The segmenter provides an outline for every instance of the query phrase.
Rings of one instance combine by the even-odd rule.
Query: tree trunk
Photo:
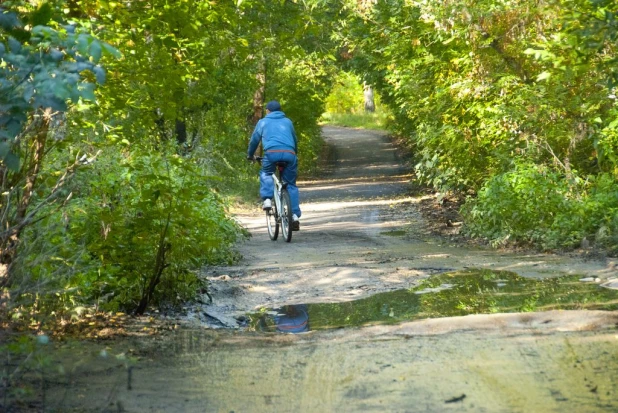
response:
[[[16,221],[19,222],[25,218],[28,207],[30,203],[38,175],[40,172],[45,152],[45,146],[51,118],[51,110],[47,109],[43,114],[41,124],[38,130],[32,145],[32,157],[28,165],[25,165],[26,177],[26,183],[22,197],[18,205],[16,216]]]
[[[153,111],[154,117],[154,121],[158,131],[160,139],[162,142],[167,140],[167,135],[165,127],[165,119],[160,110],[158,109],[157,109]]]
[[[161,232],[155,264],[152,275],[147,285],[142,294],[142,297],[138,306],[134,313],[141,316],[145,311],[153,296],[155,290],[161,279],[164,270],[170,265],[166,263],[166,254],[171,248],[171,244],[165,240],[169,229],[171,219],[171,213],[168,213],[167,221],[164,228]]]
[[[252,124],[256,125],[259,120],[263,117],[264,113],[265,96],[266,76],[266,63],[264,59],[259,66],[259,72],[255,75],[259,85],[257,89],[254,94],[253,103],[253,114],[251,120]]]
[[[364,88],[364,106],[365,112],[369,112],[371,113],[375,112],[375,108],[374,95],[372,87],[369,85],[365,85]]]
[[[187,142],[187,138],[186,121],[182,119],[176,119],[175,123],[175,127],[176,139],[178,145],[183,145]]]
[[[23,176],[17,177],[16,181],[21,182],[25,181],[23,192],[20,198],[17,202],[15,215],[11,219],[10,212],[5,211],[5,217],[2,223],[2,231],[0,237],[0,262],[4,269],[4,274],[0,278],[0,285],[5,286],[10,285],[11,273],[11,266],[14,261],[21,232],[26,225],[25,221],[36,185],[38,176],[41,170],[44,159],[46,142],[50,125],[51,117],[51,108],[40,112],[40,118],[36,133],[31,143],[30,156],[25,160],[21,171],[15,173]],[[6,198],[10,201],[11,195]],[[9,204],[4,208],[10,208]]]

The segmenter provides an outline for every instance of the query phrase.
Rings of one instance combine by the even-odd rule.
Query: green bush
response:
[[[583,180],[575,175],[568,178],[562,174],[545,167],[532,164],[520,164],[512,171],[494,176],[483,185],[476,198],[467,200],[462,211],[466,220],[466,230],[468,234],[489,239],[493,244],[518,243],[531,243],[548,249],[565,247],[570,248],[579,246],[584,238],[614,250],[618,244],[618,187],[615,180],[612,176],[605,174]]]
[[[193,162],[191,158],[175,154],[173,144],[168,148],[160,148],[164,153],[151,153],[138,149],[106,154],[100,157],[94,166],[81,174],[72,187],[79,197],[60,212],[54,212],[30,230],[26,239],[33,241],[24,244],[20,262],[22,280],[27,280],[30,285],[47,285],[46,291],[56,291],[58,297],[68,292],[72,302],[66,302],[65,309],[78,304],[94,303],[104,309],[133,311],[148,291],[148,286],[156,279],[156,288],[152,292],[152,304],[175,303],[193,297],[201,282],[193,271],[206,264],[232,263],[237,257],[232,247],[244,232],[233,219],[227,216],[224,201],[213,189],[212,182],[218,180]]]

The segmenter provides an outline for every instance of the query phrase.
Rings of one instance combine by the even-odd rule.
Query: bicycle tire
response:
[[[269,236],[272,241],[276,241],[278,237],[279,231],[279,223],[276,205],[274,201],[270,209],[265,211],[265,214],[267,223],[267,227]]]
[[[281,210],[280,214],[282,234],[286,242],[290,242],[292,238],[292,227],[291,229],[292,221],[292,217],[291,200],[288,192],[284,189],[281,194]]]

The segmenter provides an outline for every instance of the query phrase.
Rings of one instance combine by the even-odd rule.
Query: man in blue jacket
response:
[[[282,173],[282,180],[288,184],[287,189],[290,196],[293,215],[292,230],[298,230],[301,213],[299,205],[299,193],[296,183],[298,162],[297,157],[297,139],[292,122],[284,114],[278,101],[272,100],[266,106],[267,115],[257,123],[250,140],[247,155],[252,159],[261,141],[264,153],[260,175],[260,195],[263,200],[263,209],[268,209],[272,207],[272,198],[274,187],[272,176],[275,171],[277,162],[285,162],[286,166]]]

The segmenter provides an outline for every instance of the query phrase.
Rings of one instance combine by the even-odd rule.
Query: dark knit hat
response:
[[[279,102],[275,100],[271,100],[273,101],[268,102],[265,108],[271,112],[277,111],[281,111],[281,106]]]

